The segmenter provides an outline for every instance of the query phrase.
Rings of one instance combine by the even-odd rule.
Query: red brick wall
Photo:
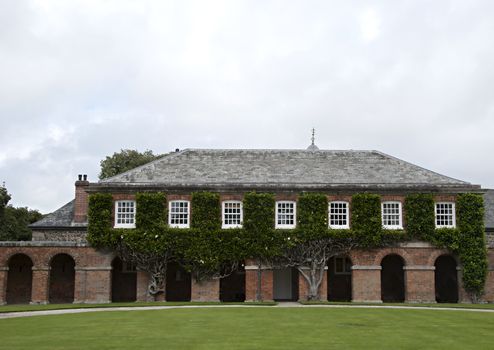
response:
[[[219,301],[219,295],[220,279],[214,279],[202,281],[197,281],[192,277],[191,286],[191,301]]]
[[[58,254],[66,254],[74,258],[76,271],[74,292],[75,302],[84,302],[88,303],[105,302],[110,302],[111,264],[112,254],[101,252],[89,247],[67,246],[59,245],[61,246],[4,246],[0,247],[0,303],[5,302],[5,297],[6,289],[3,281],[8,272],[8,265],[10,257],[16,254],[21,253],[27,255],[33,261],[32,286],[32,291],[31,302],[43,304],[48,302],[49,298],[49,287],[50,265],[52,258]]]
[[[261,292],[263,301],[273,301],[273,270],[264,270],[263,268],[261,279]],[[258,273],[258,269],[249,269],[246,265],[246,301],[256,301],[257,281]]]
[[[86,191],[87,186],[89,185],[89,181],[75,181],[75,193],[74,212],[74,216],[73,220],[77,223],[82,223],[87,221],[88,203],[88,194]]]

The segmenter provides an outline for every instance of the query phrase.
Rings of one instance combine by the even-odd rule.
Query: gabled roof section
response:
[[[88,225],[85,223],[73,223],[74,209],[74,204],[75,200],[71,201],[55,211],[47,215],[40,220],[28,226],[32,229],[45,229],[68,228],[83,228]]]
[[[374,185],[396,187],[402,186],[453,187],[479,187],[466,182],[442,175],[377,151],[341,150],[277,150],[207,149],[188,149],[169,154],[149,163],[113,177],[101,180],[97,186],[114,185],[153,185],[191,187],[210,186],[222,187],[268,185],[298,188],[322,185],[329,187],[336,185]]]

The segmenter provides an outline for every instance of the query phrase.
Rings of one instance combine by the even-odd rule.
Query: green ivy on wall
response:
[[[487,259],[487,252],[485,239],[484,216],[484,208],[483,197],[478,194],[467,193],[458,195],[456,206],[458,219],[459,243],[457,251],[463,268],[463,281],[465,290],[470,293],[472,297],[479,298],[483,291],[487,275],[487,270],[488,266]]]
[[[298,197],[297,210],[297,233],[300,238],[309,239],[318,238],[326,234],[328,230],[328,200],[326,195],[318,193],[303,193]]]
[[[303,193],[298,197],[297,212],[297,227],[293,230],[275,230],[275,198],[272,193],[246,193],[243,200],[244,221],[243,228],[221,230],[221,205],[219,194],[207,192],[192,193],[191,229],[169,228],[167,224],[166,197],[164,193],[145,192],[136,194],[136,229],[112,229],[112,218],[113,202],[111,194],[96,193],[89,196],[88,224],[88,240],[94,247],[115,249],[119,244],[125,243],[129,248],[154,253],[165,251],[199,279],[220,275],[234,268],[238,262],[248,258],[264,260],[281,255],[285,247],[307,240],[325,237],[341,238],[356,237],[362,248],[376,248],[395,242],[410,239],[426,240],[437,246],[448,248],[459,257],[463,268],[463,284],[473,298],[478,298],[483,291],[487,272],[487,252],[485,242],[483,220],[483,197],[477,194],[459,194],[456,202],[457,228],[435,228],[434,201],[432,194],[411,194],[406,196],[404,208],[405,230],[383,230],[381,220],[381,198],[378,194],[362,193],[352,195],[351,210],[351,229],[328,229],[328,203],[326,195],[318,193]]]
[[[208,192],[196,192],[192,194],[191,208],[192,208],[191,228],[202,230],[212,231],[221,229],[221,206],[219,194]]]
[[[381,200],[379,194],[361,193],[352,196],[351,209],[351,227],[354,234],[358,239],[362,247],[375,247],[381,245],[382,230],[381,207]]]
[[[162,227],[166,222],[167,213],[166,208],[166,195],[161,192],[148,192],[144,193],[136,193],[136,229],[151,230],[156,227]]]
[[[101,248],[104,247],[111,246],[111,238],[112,216],[113,200],[111,194],[101,193],[97,193],[89,196],[88,213],[88,234],[87,238],[89,243],[95,247]]]
[[[417,194],[410,194],[405,197],[404,210],[405,216],[406,231],[409,238],[429,240],[434,239],[435,231],[435,214],[434,216],[435,206],[434,199],[432,194],[427,194],[419,193]]]

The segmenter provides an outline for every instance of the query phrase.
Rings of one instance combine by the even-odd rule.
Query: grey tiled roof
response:
[[[34,229],[39,228],[58,228],[62,227],[66,228],[73,227],[84,227],[88,225],[84,224],[73,224],[74,204],[75,200],[71,201],[55,211],[47,215],[40,220],[30,225],[30,228]]]
[[[448,177],[420,167],[377,151],[337,150],[271,150],[187,149],[182,151],[168,154],[159,159],[121,174],[100,181],[99,185],[124,184],[122,185],[154,184],[183,186],[220,185],[238,186],[259,185],[276,185],[296,188],[305,185],[350,185],[431,186],[435,187],[462,186],[470,187],[470,183]]]
[[[485,228],[490,229],[494,230],[494,191],[493,189],[489,189],[484,195],[485,216]]]

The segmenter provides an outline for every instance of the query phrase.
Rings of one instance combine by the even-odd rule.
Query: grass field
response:
[[[125,302],[115,303],[93,304],[52,304],[38,305],[22,304],[6,305],[0,306],[0,313],[15,312],[31,311],[54,310],[68,309],[91,308],[102,308],[125,307],[135,307],[158,306],[178,306],[199,305],[203,306],[212,305],[245,305],[268,306],[272,306],[276,305],[276,302],[242,302],[234,303],[212,302],[168,302],[159,301],[155,302]]]
[[[271,307],[241,308],[212,308],[176,309],[149,311],[144,310],[127,312],[121,311],[5,319],[0,320],[0,349],[201,349],[394,349],[492,349],[494,342],[494,314],[465,311],[402,310],[392,309],[275,308]]]
[[[245,305],[268,306],[273,306],[277,304],[276,302],[242,302],[234,303],[212,302],[168,302],[159,301],[155,302],[129,302],[115,303],[93,304],[57,304],[35,305],[26,304],[8,305],[0,306],[0,313],[31,311],[52,310],[82,308],[100,308],[123,307],[167,306],[208,305]],[[442,304],[436,303],[432,304],[416,303],[383,303],[379,304],[373,303],[335,302],[329,302],[319,301],[317,302],[300,302],[304,305],[333,305],[356,306],[362,305],[379,306],[396,306],[419,307],[450,308],[488,309],[494,309],[494,303],[486,304]]]

